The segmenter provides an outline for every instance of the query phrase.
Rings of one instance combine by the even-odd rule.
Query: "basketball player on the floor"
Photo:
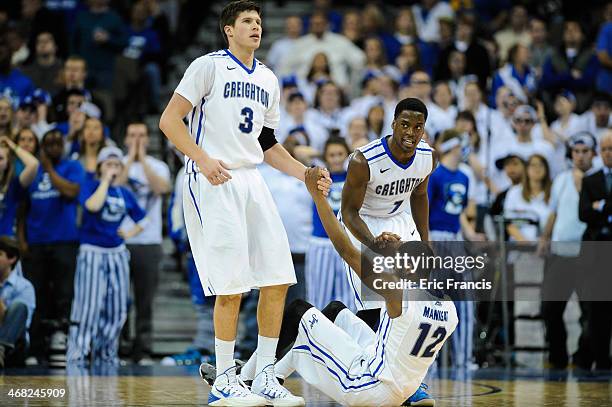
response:
[[[406,98],[396,105],[392,126],[393,134],[374,141],[358,149],[350,158],[347,176],[343,190],[341,208],[341,221],[354,245],[358,248],[363,246],[376,250],[382,232],[391,232],[399,236],[402,241],[429,241],[428,225],[429,209],[427,190],[429,176],[435,167],[437,159],[431,147],[422,139],[428,113],[425,104],[417,98]],[[353,271],[348,268],[347,275],[355,297],[355,304],[359,316],[375,331],[379,323],[380,311],[376,303],[367,302],[362,299],[361,287]],[[407,404],[433,405],[434,401],[425,391],[426,385],[409,399]]]
[[[430,365],[434,362],[438,352],[457,326],[457,316],[455,306],[449,297],[440,298],[441,294],[424,291],[398,289],[378,292],[385,299],[386,311],[382,313],[380,327],[376,333],[361,319],[348,310],[341,302],[333,301],[321,311],[303,300],[296,300],[285,309],[277,354],[276,374],[283,380],[296,370],[304,380],[343,405],[372,406],[400,405],[410,395],[417,391]],[[322,223],[335,248],[366,286],[373,288],[374,279],[379,278],[386,282],[397,282],[400,278],[395,274],[372,274],[372,258],[377,255],[367,247],[361,252],[351,241],[336,218],[328,202],[317,189],[317,174],[310,170],[306,176],[306,184],[313,197]],[[400,242],[397,235],[385,232],[376,238],[388,246],[387,254],[392,255],[395,251],[413,256],[432,255],[431,249],[423,241]],[[428,270],[417,269],[414,274],[408,274],[408,279],[427,278]],[[211,366],[207,372],[214,378],[213,370]]]
[[[270,193],[255,166],[264,160],[275,168],[304,181],[306,168],[292,157],[274,138],[274,129],[278,126],[280,92],[277,78],[267,67],[254,58],[254,52],[260,45],[262,30],[259,6],[250,1],[242,0],[228,3],[221,13],[220,28],[230,48],[211,53],[196,59],[188,68],[160,119],[160,128],[186,157],[186,174],[183,201],[187,232],[200,279],[206,295],[216,295],[214,318],[216,365],[220,373],[210,392],[209,405],[248,406],[269,404],[287,406],[304,405],[304,400],[291,394],[277,382],[274,372],[275,356],[287,288],[296,282],[287,236]],[[234,347],[241,295],[254,288],[260,288],[258,311],[259,338],[256,353],[256,377],[250,390],[235,376]],[[326,170],[317,169],[321,191],[327,195],[331,181]],[[188,129],[182,121],[187,115]]]

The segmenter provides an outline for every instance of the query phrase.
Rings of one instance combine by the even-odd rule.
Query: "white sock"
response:
[[[216,364],[217,374],[219,375],[223,373],[228,369],[235,365],[234,358],[234,354],[235,340],[231,341],[226,341],[219,339],[215,337],[215,348]]]
[[[260,373],[266,366],[274,364],[275,360],[276,349],[278,342],[279,338],[271,338],[258,335],[258,344],[256,352],[256,374]]]
[[[256,360],[257,352],[254,352],[242,368],[240,374],[240,378],[244,381],[250,380],[251,381],[254,379],[256,371]]]

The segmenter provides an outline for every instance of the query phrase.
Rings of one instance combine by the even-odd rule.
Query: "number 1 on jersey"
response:
[[[402,200],[394,202],[394,207],[391,212],[388,213],[391,214],[398,210],[400,206],[401,206],[404,201],[405,200]]]
[[[241,110],[241,114],[244,118],[244,122],[239,125],[239,130],[244,133],[248,133],[247,134],[251,132],[253,128],[253,111],[250,107],[245,107]]]

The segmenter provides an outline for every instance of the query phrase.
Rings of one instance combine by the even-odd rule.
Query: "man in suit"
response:
[[[601,139],[601,157],[604,165],[602,169],[583,179],[579,207],[579,219],[587,224],[587,228],[583,236],[582,258],[585,265],[582,272],[586,273],[584,282],[587,294],[591,301],[588,322],[588,329],[590,333],[592,355],[584,360],[577,361],[577,366],[590,370],[593,359],[597,370],[609,370],[611,366],[610,359],[610,342],[612,326],[612,303],[609,299],[612,276],[608,269],[612,261],[612,255],[609,242],[612,241],[612,131],[608,130]]]

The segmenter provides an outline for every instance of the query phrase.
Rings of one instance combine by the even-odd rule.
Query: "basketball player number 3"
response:
[[[245,107],[241,110],[241,114],[244,118],[244,122],[239,124],[239,130],[242,132],[247,134],[251,132],[253,128],[253,111],[250,107]]]
[[[431,344],[427,346],[421,355],[419,354],[426,338],[427,338],[429,333],[431,329],[431,324],[427,323],[422,323],[418,326],[421,332],[415,343],[415,344],[410,354],[417,357],[431,357],[434,355],[434,351],[435,347],[443,341],[447,333],[445,327],[439,327],[432,333],[431,337],[435,339]]]

